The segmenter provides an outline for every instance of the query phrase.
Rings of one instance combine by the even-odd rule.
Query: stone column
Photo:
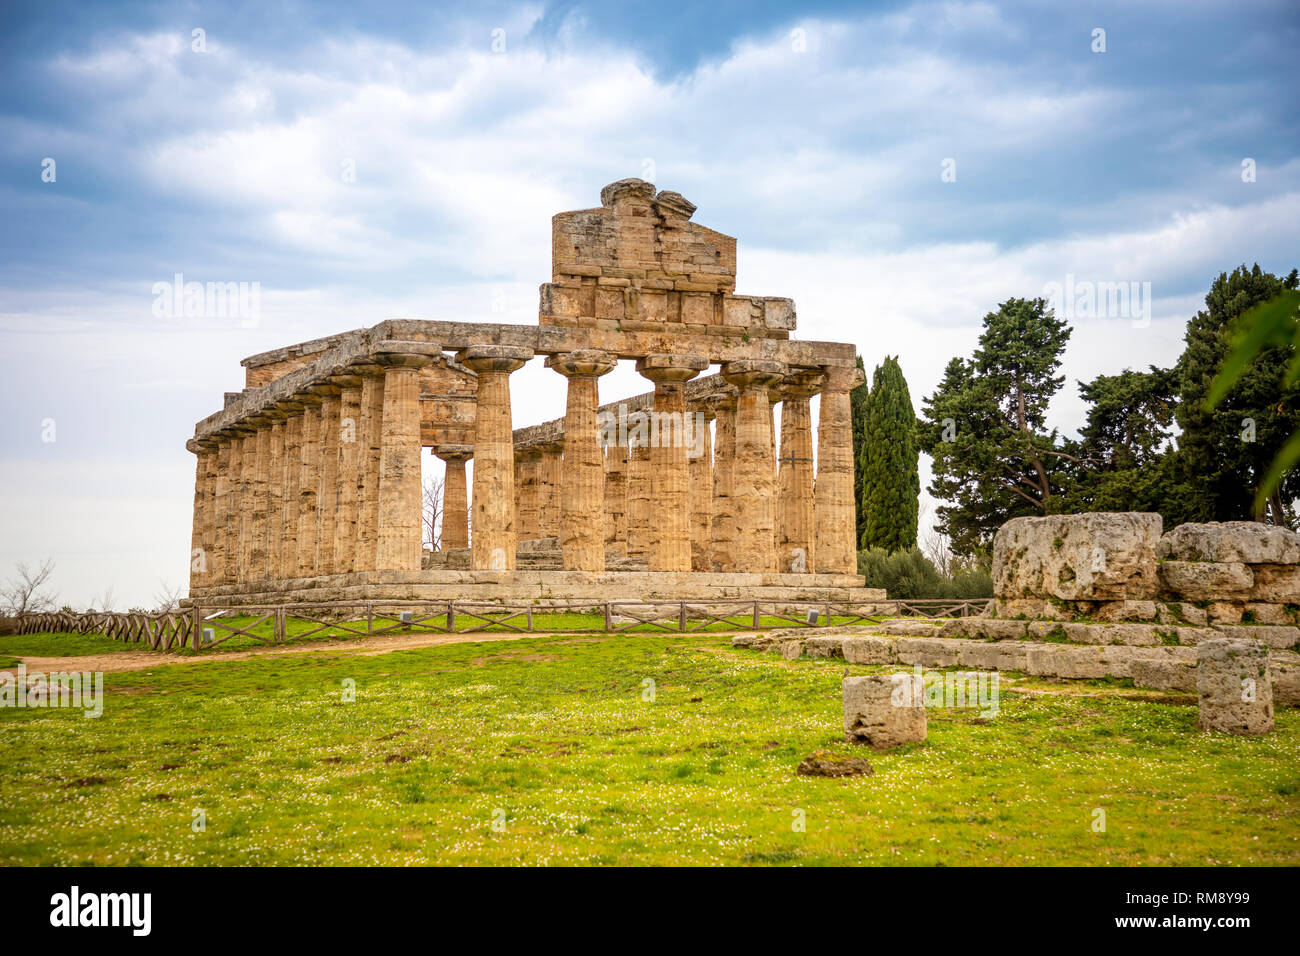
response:
[[[445,551],[469,547],[469,521],[466,476],[466,461],[473,456],[473,447],[468,445],[442,445],[434,449],[435,454],[446,463],[443,494],[441,549]]]
[[[606,547],[617,554],[625,556],[627,552],[627,485],[628,451],[627,446],[610,443],[606,449],[605,467],[604,507],[606,519]]]
[[[311,390],[322,399],[321,412],[318,473],[319,477],[316,516],[314,566],[318,575],[334,574],[334,558],[335,524],[338,494],[338,471],[341,396],[341,388],[333,383],[312,385]]]
[[[269,472],[271,421],[269,417],[259,415],[253,422],[256,431],[249,439],[253,449],[251,492],[251,529],[247,578],[251,581],[262,581],[266,579],[267,561],[267,532],[269,509],[269,496],[270,476]]]
[[[190,446],[196,455],[196,470],[190,568],[190,590],[206,586],[212,578],[211,551],[211,538],[215,514],[215,486],[217,471],[218,444],[213,441],[207,440],[203,442],[195,442]]]
[[[296,397],[305,405],[300,446],[298,487],[299,495],[297,551],[297,572],[299,577],[311,577],[315,572],[315,542],[317,497],[319,482],[319,449],[321,425],[321,398],[309,392]]]
[[[787,374],[788,368],[782,363],[757,360],[744,360],[725,364],[722,371],[724,379],[738,388],[733,486],[735,505],[735,544],[734,561],[738,572],[769,572],[776,570],[774,529],[775,505],[775,464],[772,457],[771,416],[768,388]]]
[[[252,459],[252,448],[248,439],[248,429],[236,425],[234,440],[230,442],[230,511],[230,536],[226,544],[230,558],[231,584],[243,584],[248,575],[248,511],[246,495],[248,487],[248,466]]]
[[[562,464],[565,446],[559,443],[554,443],[541,446],[541,456],[538,474],[538,537],[559,537],[561,521],[561,498]]]
[[[347,374],[330,377],[332,381],[341,388],[340,397],[338,459],[338,492],[335,511],[333,552],[335,573],[350,573],[357,569],[355,563],[357,539],[359,467],[362,442],[360,430],[362,387],[362,376]]]
[[[639,438],[629,435],[629,450],[626,511],[627,517],[627,555],[636,557],[649,555],[650,549],[650,498],[651,492],[650,469],[650,450],[647,437]]]
[[[381,456],[379,486],[379,510],[376,570],[419,571],[422,559],[422,498],[419,370],[441,354],[441,347],[433,344],[387,342],[380,347],[379,360],[385,366],[381,428]]]
[[[712,410],[702,407],[690,414],[698,414],[703,424],[696,438],[699,454],[689,459],[691,514],[691,567],[693,571],[706,572],[711,569],[710,557],[713,484],[712,444],[710,423],[714,416]]]
[[[710,560],[711,569],[720,572],[730,572],[736,569],[734,560],[735,517],[732,497],[734,470],[736,397],[732,396],[717,396],[711,403],[715,413],[714,468]]]
[[[581,350],[548,356],[545,365],[568,378],[560,499],[560,540],[563,568],[567,570],[600,571],[605,569],[604,463],[599,441],[598,406],[598,378],[614,369],[617,363],[616,356],[596,350]]]
[[[280,551],[280,572],[278,576],[282,581],[298,578],[298,559],[297,544],[299,501],[299,481],[304,407],[299,401],[281,403],[281,409],[287,413],[285,424],[282,483],[282,537]]]
[[[209,553],[210,583],[214,585],[225,585],[231,577],[227,549],[230,509],[229,493],[231,459],[233,444],[228,434],[220,433],[214,436],[217,443],[217,455],[216,474],[213,484],[213,521]]]
[[[529,540],[539,537],[539,518],[541,450],[532,446],[518,449],[515,460],[517,470],[515,488],[517,540]]]
[[[474,445],[472,567],[476,570],[514,570],[516,561],[517,535],[514,494],[514,457],[510,402],[509,375],[534,356],[532,350],[516,346],[470,346],[458,354],[459,362],[478,374]]]
[[[283,536],[284,462],[284,453],[286,414],[278,408],[267,410],[266,415],[270,419],[267,470],[268,485],[265,554],[262,576],[269,581],[279,580],[280,574],[280,565]]]
[[[822,376],[818,373],[796,373],[780,388],[783,399],[781,426],[777,528],[777,555],[779,570],[785,573],[813,572],[814,568],[814,471],[810,400],[820,387]]]
[[[364,365],[354,369],[362,375],[360,419],[360,442],[358,450],[358,510],[354,564],[357,571],[375,571],[379,518],[379,497],[378,490],[382,444],[381,439],[381,428],[384,399],[384,367],[376,365]]]
[[[816,571],[823,573],[856,574],[854,470],[852,450],[850,391],[864,380],[864,372],[852,367],[824,367],[825,376],[821,396],[819,417],[815,509]]]
[[[690,487],[684,418],[685,412],[684,383],[709,366],[707,357],[697,355],[651,354],[637,360],[636,370],[655,384],[650,453],[649,566],[651,571],[672,572],[689,571],[691,567],[690,517]]]

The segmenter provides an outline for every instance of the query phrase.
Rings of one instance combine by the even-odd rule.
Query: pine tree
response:
[[[861,549],[878,548],[893,552],[914,547],[916,543],[919,503],[918,451],[915,416],[908,387],[896,357],[887,357],[882,365],[876,367],[867,403],[866,433],[858,464],[862,487],[860,500],[864,514],[864,527],[859,539]]]
[[[868,385],[864,375],[864,383],[850,391],[851,429],[855,470],[854,482],[856,525],[855,540],[861,540],[865,524],[865,510],[864,471],[862,455],[866,440],[867,419]],[[864,369],[863,358],[859,355],[856,359],[856,364],[859,369]]]
[[[1298,285],[1295,269],[1283,280],[1262,271],[1257,264],[1249,271],[1244,265],[1216,279],[1206,297],[1206,307],[1190,320],[1185,335],[1185,348],[1177,367],[1181,381],[1181,400],[1176,417],[1182,431],[1177,459],[1180,481],[1189,490],[1190,504],[1183,521],[1264,520],[1265,514],[1254,507],[1255,492],[1277,453],[1300,424],[1300,387],[1284,387],[1284,373],[1296,350],[1290,344],[1277,344],[1258,353],[1242,377],[1212,410],[1204,406],[1210,387],[1240,332],[1236,319],[1252,307]],[[1300,476],[1292,473],[1268,502],[1274,523],[1288,523],[1286,504],[1300,494]]]
[[[1055,430],[1046,430],[1046,406],[1065,380],[1056,374],[1071,331],[1064,321],[1056,318],[1042,299],[1012,299],[984,317],[984,327],[973,360],[953,358],[937,391],[924,401],[925,417],[920,426],[920,447],[934,458],[930,493],[946,503],[938,507],[938,529],[950,537],[955,554],[967,556],[987,553],[995,529],[1011,517],[1048,514],[1060,509],[1057,494],[1072,456],[1062,448]]]

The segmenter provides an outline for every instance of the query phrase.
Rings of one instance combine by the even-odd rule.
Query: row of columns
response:
[[[701,405],[705,418],[716,421],[716,446],[704,428],[705,453],[692,459],[681,436],[630,447],[614,445],[601,452],[597,419],[599,378],[616,367],[617,357],[594,349],[550,355],[545,364],[568,379],[564,443],[513,451],[508,376],[533,356],[529,349],[485,345],[461,352],[460,361],[480,374],[475,441],[473,568],[512,570],[520,539],[558,536],[565,570],[603,571],[606,550],[647,558],[650,570],[667,572],[719,570],[850,573],[855,572],[853,470],[848,395],[857,380],[855,369],[795,372],[779,362],[751,360],[725,363],[722,377],[736,389],[734,397],[714,396]],[[654,384],[653,408],[661,421],[677,421],[687,414],[684,384],[709,366],[705,356],[655,354],[637,360],[637,370]],[[814,483],[810,398],[823,395],[818,441],[822,466]],[[777,462],[773,407],[783,401],[781,459]],[[458,529],[454,538],[444,533],[445,548],[462,539]],[[452,513],[450,468],[446,512]]]
[[[691,460],[683,436],[661,436],[655,447],[599,447],[598,379],[618,364],[615,355],[587,349],[548,356],[546,365],[568,378],[565,443],[523,458],[516,476],[508,376],[534,356],[529,348],[477,345],[460,351],[458,360],[477,374],[477,404],[473,446],[441,445],[435,451],[446,463],[443,547],[471,547],[473,569],[513,570],[519,537],[559,536],[565,570],[603,571],[607,544],[633,555],[647,555],[651,571],[727,570],[851,572],[855,571],[853,477],[848,393],[856,382],[854,369],[827,368],[824,373],[795,373],[778,362],[752,360],[724,363],[721,374],[736,390],[734,397],[717,396],[704,404],[705,415],[716,420],[716,447]],[[372,363],[353,367],[197,444],[191,586],[219,586],[374,570],[417,570],[422,566],[419,371],[442,351],[432,343],[387,342]],[[710,364],[702,355],[655,354],[638,359],[637,370],[654,384],[653,408],[661,421],[681,421],[686,414],[684,384]],[[818,443],[819,470],[814,487],[809,398],[822,393]],[[784,401],[780,465],[773,430],[773,401]],[[467,493],[465,461],[475,458],[472,499]]]
[[[376,353],[376,363],[354,366],[233,427],[197,443],[191,571],[191,587],[241,585],[375,569],[419,570],[421,559],[421,516],[419,370],[441,351],[431,343],[391,343]]]

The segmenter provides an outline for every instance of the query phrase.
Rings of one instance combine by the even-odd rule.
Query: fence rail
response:
[[[770,626],[815,627],[879,622],[885,618],[911,615],[932,618],[968,617],[984,613],[992,599],[934,600],[892,600],[851,602],[778,600],[722,601],[710,598],[697,600],[591,601],[545,604],[494,604],[465,601],[371,601],[239,606],[197,606],[173,612],[54,612],[22,615],[18,622],[18,634],[61,632],[102,635],[125,642],[144,644],[154,650],[208,650],[241,635],[270,646],[320,635],[365,637],[393,633],[470,633],[495,628],[517,632],[618,633],[640,627],[685,634],[720,624],[739,631]],[[599,622],[562,627],[538,627],[536,618],[565,613],[595,616]]]

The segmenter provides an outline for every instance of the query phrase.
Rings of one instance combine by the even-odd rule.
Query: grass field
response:
[[[842,739],[839,688],[844,662],[793,660],[731,649],[724,635],[542,636],[490,643],[460,643],[370,656],[326,650],[105,673],[104,716],[87,720],[80,711],[0,709],[0,863],[7,864],[990,864],[1300,864],[1300,711],[1279,711],[1275,735],[1245,739],[1196,732],[1194,705],[1125,699],[1136,692],[1116,682],[1057,684],[1007,674],[997,717],[983,718],[971,710],[931,710],[928,742],[871,758],[875,774],[846,780],[799,777],[795,765],[816,748],[862,755]],[[62,638],[0,638],[0,655],[45,654]],[[64,646],[80,654],[83,641],[123,646],[88,636]],[[1095,810],[1105,810],[1105,832],[1094,832]],[[343,700],[348,681],[355,682],[355,702]],[[885,670],[851,664],[852,674]]]

